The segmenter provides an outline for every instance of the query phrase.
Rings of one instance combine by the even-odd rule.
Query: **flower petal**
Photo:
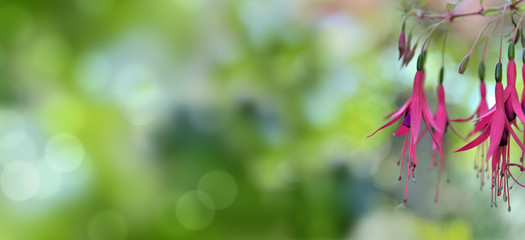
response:
[[[405,134],[406,134],[409,129],[410,128],[406,126],[402,124],[401,124],[397,131],[396,132],[395,134],[394,132],[394,136],[401,136]]]
[[[398,120],[399,120],[399,118],[403,115],[400,115],[396,117],[391,120],[384,125],[382,126],[373,133],[367,136],[370,137],[374,135],[379,131],[391,125]]]
[[[384,118],[388,118],[392,117],[394,118],[402,114],[406,111],[409,106],[411,102],[412,97],[409,97],[405,103],[404,102],[403,106],[396,111],[389,114]]]
[[[459,152],[463,151],[468,150],[475,147],[479,145],[483,142],[487,140],[490,135],[490,128],[486,128],[477,138],[472,141],[461,148],[455,151],[455,152]]]
[[[490,129],[490,144],[487,153],[486,158],[487,162],[494,153],[498,147],[501,141],[502,136],[505,125],[506,116],[502,109],[498,109],[494,114]]]

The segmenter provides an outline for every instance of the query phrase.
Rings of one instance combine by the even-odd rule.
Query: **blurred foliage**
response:
[[[0,1],[0,213],[0,237],[7,239],[400,239],[450,239],[493,238],[519,236],[507,227],[511,221],[521,222],[519,193],[514,194],[513,213],[490,209],[487,189],[479,193],[471,166],[472,153],[451,156],[452,183],[442,185],[443,197],[438,204],[432,203],[436,174],[418,169],[418,184],[410,184],[408,208],[396,208],[405,185],[397,182],[396,160],[403,140],[391,137],[392,128],[371,139],[365,137],[382,123],[385,115],[403,103],[410,91],[414,65],[400,70],[396,60],[395,38],[400,28],[400,3],[396,1],[236,0],[54,0],[48,1]],[[446,81],[455,84],[450,90],[451,115],[462,117],[474,108],[460,103],[477,101],[477,92],[465,93],[463,89],[476,89],[475,75],[455,76],[452,70]],[[455,69],[469,43],[457,35],[446,66]],[[422,163],[430,160],[430,141],[425,138],[420,151]],[[430,65],[440,62],[437,51],[430,54]],[[429,92],[434,92],[435,77],[426,85]],[[450,150],[462,143],[451,138]],[[437,76],[437,69],[429,69],[428,76]],[[429,93],[431,105],[435,103],[435,96]],[[458,127],[465,132],[470,126]]]

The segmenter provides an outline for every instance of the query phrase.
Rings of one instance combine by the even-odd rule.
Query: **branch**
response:
[[[494,10],[502,10],[506,8],[515,9],[518,4],[524,1],[525,0],[518,0],[514,3],[510,2],[496,7],[488,8],[486,9],[482,7],[480,10],[474,12],[464,13],[455,14],[450,12],[445,14],[432,15],[423,13],[421,9],[419,9],[419,13],[420,12],[417,16],[418,19],[450,19],[451,21],[456,18],[460,17],[464,17],[478,15],[485,15],[485,11]]]

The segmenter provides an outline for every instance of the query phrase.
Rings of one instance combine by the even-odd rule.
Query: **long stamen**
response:
[[[405,205],[407,201],[408,187],[408,181],[410,174],[410,166],[412,158],[413,152],[413,144],[410,144],[409,147],[409,154],[407,166],[407,172],[406,179],[405,190],[404,203]]]
[[[402,154],[402,158],[400,170],[400,174],[398,178],[399,182],[402,178],[402,174],[404,161],[405,159],[406,149],[407,141],[410,134],[411,136],[410,130],[405,136],[405,140],[403,146]],[[399,161],[398,164],[399,166]],[[410,156],[410,153],[409,154]]]

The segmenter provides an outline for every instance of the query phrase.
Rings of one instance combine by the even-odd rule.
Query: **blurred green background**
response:
[[[431,156],[430,140],[426,137],[420,145],[416,185],[410,182],[408,207],[401,208],[405,182],[397,182],[399,170],[396,164],[404,139],[392,137],[394,126],[369,139],[365,137],[385,122],[384,116],[398,108],[410,94],[415,67],[413,62],[404,70],[397,61],[397,39],[402,21],[399,1],[375,0],[7,0],[0,3],[0,239],[381,239],[520,239],[525,221],[524,190],[514,187],[511,196],[513,211],[507,214],[506,207],[490,209],[490,193],[486,187],[481,192],[473,168],[474,151],[457,154],[451,152],[463,144],[457,137],[447,136],[452,182],[442,184],[439,203],[433,203],[437,172],[426,170]],[[481,26],[482,17],[461,21],[452,30],[447,53],[445,85],[450,116],[454,118],[469,116],[479,100],[475,67],[479,61],[476,51],[466,75],[458,75],[456,69]],[[435,89],[440,62],[440,41],[436,40],[429,53],[426,88],[431,109],[436,107]],[[497,60],[497,45],[491,45],[487,66],[489,77]],[[457,11],[476,9],[478,0],[465,0]],[[444,9],[445,1],[428,1],[428,8]],[[468,124],[456,125],[464,134],[472,127]],[[488,90],[491,102],[494,85],[489,83]],[[484,1],[489,5],[500,1]]]

